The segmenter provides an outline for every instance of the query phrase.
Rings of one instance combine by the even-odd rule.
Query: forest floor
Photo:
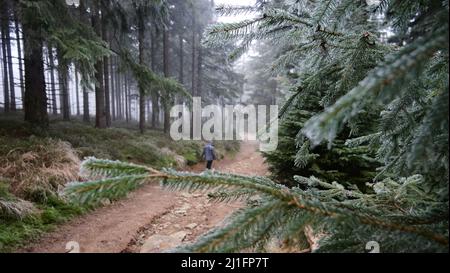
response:
[[[218,225],[232,213],[241,207],[242,203],[221,204],[211,203],[205,194],[195,194],[184,192],[174,192],[163,189],[158,185],[149,184],[132,193],[126,198],[88,214],[74,219],[62,225],[52,232],[45,235],[31,245],[18,250],[18,252],[58,253],[69,252],[68,243],[75,242],[79,247],[79,251],[83,253],[113,253],[128,252],[137,253],[142,252],[147,253],[167,251],[179,245],[195,241],[201,235]],[[268,171],[266,164],[257,149],[256,143],[242,143],[240,152],[231,158],[226,158],[216,162],[213,168],[217,171],[248,175],[267,175]],[[199,164],[190,168],[189,171],[200,172],[204,170],[204,164]]]

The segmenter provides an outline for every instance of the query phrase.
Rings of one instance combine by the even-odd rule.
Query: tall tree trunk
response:
[[[3,65],[0,65],[0,75],[2,75],[2,79],[4,75],[3,74]],[[3,60],[3,54],[1,49],[0,52],[0,60]],[[0,105],[3,105],[1,103],[0,101]]]
[[[115,71],[114,69],[116,61],[115,62],[115,57],[111,57],[110,66],[110,75],[111,79],[110,83],[111,89],[111,108],[112,120],[116,121],[116,98],[115,100],[116,95],[115,90],[116,90],[115,85]]]
[[[16,111],[15,87],[14,82],[14,74],[12,56],[11,44],[10,25],[10,5],[9,0],[3,0],[0,2],[1,6],[1,10],[2,38],[2,44],[6,44],[6,54],[3,54],[4,60],[7,64],[8,68],[8,72],[9,96],[10,94],[9,103],[9,109],[12,111]]]
[[[111,126],[111,104],[110,92],[109,65],[109,58],[105,57],[103,63],[104,61],[104,79],[105,99],[105,105],[106,117],[107,127]]]
[[[3,78],[4,101],[4,110],[6,113],[10,112],[10,105],[11,107],[10,98],[9,86],[8,73],[8,68],[7,47],[7,43],[10,43],[10,41],[6,39],[6,33],[10,31],[8,31],[8,22],[7,18],[8,16],[8,12],[6,2],[6,0],[0,0],[1,7],[0,5],[1,23],[0,21],[1,29],[2,50]]]
[[[193,97],[197,96],[196,87],[196,47],[197,49],[196,40],[196,30],[197,26],[195,16],[195,9],[192,18],[192,50],[191,55],[192,53],[191,60],[191,73],[192,71],[191,80],[192,80],[191,87],[191,93],[192,97]],[[192,131],[190,132],[192,137],[194,136],[194,126],[191,126],[190,130]],[[191,124],[193,124],[194,120],[194,114],[195,113],[191,112]]]
[[[83,122],[88,123],[90,123],[90,112],[89,99],[89,95],[88,88],[83,84],[82,88],[83,94]],[[85,0],[80,0],[79,3],[79,12],[80,21],[83,22],[87,22],[88,20],[86,15],[86,11]]]
[[[14,12],[15,29],[15,33],[17,41],[18,64],[19,68],[19,77],[21,94],[22,102],[23,103],[25,88],[24,80],[23,75],[23,65],[22,46],[21,39],[20,37],[19,20],[17,12],[17,9],[15,9]]]
[[[109,68],[109,57],[104,57],[103,60],[104,83],[105,100],[105,104],[106,120],[107,127],[111,127],[111,112],[110,99]],[[109,40],[108,33],[108,27],[107,22],[103,15],[102,16],[102,37],[104,41],[108,41]],[[104,10],[103,13],[104,15]]]
[[[151,101],[152,105],[152,120],[151,125],[152,123],[152,128],[155,129],[159,127],[159,118],[158,120],[159,114],[159,96],[156,90],[153,92],[152,93]]]
[[[203,59],[202,46],[199,46],[198,49],[198,56],[197,61],[198,59],[197,68],[197,93],[196,91],[197,96],[201,97],[202,95],[202,75],[203,71],[202,67]]]
[[[159,125],[159,97],[158,90],[153,90],[151,96],[152,110],[151,125],[153,129],[155,129],[160,126]],[[151,32],[152,37],[151,38],[151,67],[153,72],[157,71],[156,70],[156,41],[157,35],[156,30]]]
[[[197,92],[196,91],[196,53],[197,47],[196,42],[196,21],[195,16],[193,16],[192,21],[192,64],[191,62],[192,68],[192,82],[191,86],[192,90],[192,96],[196,96]]]
[[[145,55],[144,48],[145,30],[144,15],[139,13],[138,18],[139,21],[138,26],[138,32],[139,54],[139,61],[140,65],[145,65],[144,53]],[[141,133],[145,133],[145,124],[146,120],[145,111],[145,102],[146,100],[144,87],[139,83],[138,82],[139,94],[139,128]]]
[[[26,22],[23,25],[24,53],[25,77],[25,98],[24,103],[25,121],[41,127],[48,127],[49,123],[47,109],[47,97],[45,85],[45,79],[43,57],[43,40],[41,30],[39,25]]]
[[[123,98],[121,104],[122,110],[126,111],[125,112],[125,117],[127,124],[130,120],[129,111],[129,102],[130,98],[128,95],[128,82],[129,84],[128,77],[128,76],[125,72],[124,77],[124,89],[123,94],[122,92]]]
[[[203,70],[203,51],[202,46],[199,46],[198,48],[198,52],[197,75],[197,96],[201,97],[203,92],[202,88],[203,80],[202,82]]]
[[[105,105],[105,97],[104,82],[103,61],[98,61],[95,65],[95,71],[96,69],[95,75],[97,82],[95,89],[96,121],[95,126],[102,129],[107,128],[107,123]],[[101,38],[101,23],[99,14],[100,10],[99,5],[100,5],[99,1],[93,1],[91,13],[92,25],[97,35]]]
[[[2,65],[3,79],[4,101],[4,112],[8,113],[9,111],[10,113],[10,99],[9,90],[8,73],[8,69],[6,53],[6,45],[3,38],[4,38],[3,31],[2,34],[2,59],[3,67]]]
[[[120,73],[119,69],[117,69],[116,80],[116,89],[117,97],[116,101],[117,107],[117,113],[118,119],[123,120],[122,105],[123,96],[122,95],[123,90],[122,81],[122,77],[123,77],[122,73]],[[119,63],[116,64],[119,65]]]
[[[75,83],[76,107],[77,108],[76,112],[77,116],[80,116],[80,107],[79,90],[79,80],[77,67],[75,65]]]
[[[132,96],[131,92],[132,88],[132,84],[130,74],[127,74],[127,88],[126,92],[127,100],[127,106],[129,119],[132,121],[133,120],[132,109]],[[138,105],[138,103],[140,102],[136,101],[136,109],[139,110]],[[139,113],[137,113],[135,118],[139,118]]]
[[[184,40],[182,35],[180,33],[179,38],[179,76],[179,81],[183,86],[184,80]]]
[[[47,46],[48,55],[49,59],[50,73],[51,96],[52,96],[52,110],[54,115],[56,115],[58,114],[57,103],[56,86],[55,79],[55,73],[54,75],[55,69],[54,70],[55,66],[54,60],[53,49],[51,45],[49,43]]]
[[[166,78],[170,77],[169,64],[169,34],[168,32],[165,28],[163,31],[163,57],[164,75]],[[164,100],[164,133],[168,134],[170,131],[170,109],[172,101],[171,96],[171,94],[166,94],[166,95],[163,100]]]
[[[14,73],[12,55],[11,43],[10,26],[9,13],[8,13],[6,18],[5,18],[7,26],[5,33],[5,37],[6,41],[9,41],[6,43],[7,51],[8,69],[9,81],[10,101],[10,105],[11,111],[16,111],[16,99],[15,92]],[[7,4],[9,2],[7,1],[3,1]],[[8,4],[7,7],[8,9]]]
[[[181,34],[178,35],[179,39],[179,81],[181,85],[184,85],[184,42],[183,35]],[[180,96],[176,96],[176,104],[182,103],[182,97]]]
[[[82,87],[83,93],[83,121],[86,123],[90,123],[89,100],[89,94],[88,89],[84,86]]]
[[[65,121],[69,121],[70,119],[70,108],[68,78],[69,77],[68,73],[69,67],[65,60],[63,58],[63,54],[59,48],[57,50],[58,64],[59,86],[60,93],[61,99],[61,109],[63,116],[63,120]]]

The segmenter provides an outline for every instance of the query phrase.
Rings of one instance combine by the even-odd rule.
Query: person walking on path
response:
[[[202,157],[207,163],[206,169],[211,170],[213,162],[216,158],[214,147],[212,143],[213,142],[208,142],[205,146],[203,150]]]

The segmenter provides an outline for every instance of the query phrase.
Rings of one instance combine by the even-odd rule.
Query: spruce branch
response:
[[[252,6],[236,6],[224,5],[222,4],[217,6],[215,10],[217,14],[223,16],[227,16],[243,14],[249,14],[257,12],[259,10],[258,7]]]
[[[448,29],[448,25],[428,35],[405,47],[405,48],[389,57],[386,63],[373,70],[358,86],[353,89],[340,99],[323,113],[314,117],[307,123],[302,131],[311,140],[314,145],[318,145],[326,140],[330,143],[334,140],[344,124],[352,117],[356,116],[364,106],[378,96],[378,100],[386,100],[395,96],[397,94],[392,90],[411,77],[411,71],[415,71],[418,75],[422,70],[423,64],[427,59],[445,46]]]
[[[369,196],[358,194],[347,194],[347,190],[340,185],[334,184],[329,184],[313,178],[308,180],[316,181],[312,184],[308,181],[309,185],[318,185],[329,189],[324,191],[303,191],[298,188],[290,189],[275,183],[266,178],[245,176],[232,174],[209,172],[201,174],[195,174],[184,172],[178,172],[166,169],[162,171],[137,167],[133,165],[112,162],[108,167],[108,161],[91,159],[84,166],[98,174],[102,173],[108,175],[112,174],[111,169],[116,168],[119,176],[91,182],[69,184],[64,193],[73,200],[83,203],[89,203],[104,198],[117,198],[145,183],[157,179],[162,179],[162,185],[169,189],[178,190],[199,191],[204,192],[208,190],[229,191],[230,195],[222,195],[226,201],[243,193],[247,196],[260,196],[262,204],[253,209],[245,209],[243,214],[235,219],[245,227],[239,225],[231,224],[224,229],[220,229],[203,242],[198,250],[214,250],[224,238],[247,236],[248,240],[244,240],[242,247],[246,247],[256,244],[263,234],[262,230],[266,230],[275,223],[271,222],[273,217],[264,217],[272,211],[278,215],[285,208],[289,210],[294,208],[312,214],[316,217],[324,217],[339,223],[344,219],[351,218],[362,224],[387,230],[404,232],[419,235],[442,244],[448,243],[448,238],[421,227],[405,225],[400,222],[384,219],[381,213],[364,211],[352,207],[350,203],[345,206],[333,200],[337,193],[343,192],[345,196],[352,196],[352,198],[365,198]],[[221,250],[228,251],[239,249],[239,242],[234,241],[235,247],[225,244]],[[133,175],[125,175],[134,172],[141,173],[148,169],[149,174]],[[418,183],[413,180],[408,180],[410,185]],[[322,199],[318,199],[317,193],[322,194]],[[256,223],[249,218],[256,217]],[[252,227],[253,223],[260,228]],[[257,217],[258,212],[262,213]]]

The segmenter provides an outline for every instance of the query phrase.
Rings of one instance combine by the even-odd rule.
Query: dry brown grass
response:
[[[28,215],[33,214],[31,213],[36,212],[36,209],[32,203],[21,199],[9,200],[4,200],[0,198],[0,218],[9,218],[22,219]]]
[[[23,196],[25,192],[35,189],[41,189],[55,192],[63,185],[71,181],[80,180],[79,174],[80,160],[75,152],[69,143],[57,140],[47,139],[38,143],[21,146],[16,147],[4,155],[0,155],[0,176],[10,183],[10,191],[17,196]]]

